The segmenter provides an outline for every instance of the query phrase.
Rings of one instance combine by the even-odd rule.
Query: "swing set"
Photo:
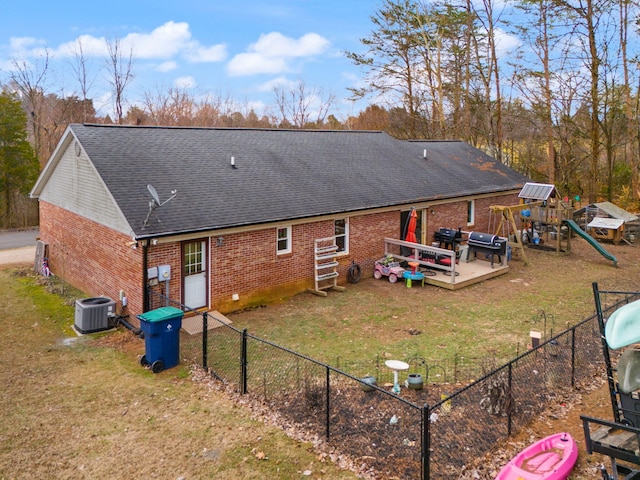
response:
[[[557,253],[570,253],[570,235],[564,233],[562,229],[564,222],[571,219],[572,208],[552,197],[556,187],[550,184],[527,183],[518,195],[522,202],[514,205],[496,205],[490,206],[489,229],[494,231],[494,234],[508,239],[508,245],[520,252],[524,265],[528,264],[524,246],[525,239],[531,244],[540,248],[550,249],[541,244],[555,245],[551,248]],[[520,219],[522,227],[518,228],[516,220],[516,214]]]

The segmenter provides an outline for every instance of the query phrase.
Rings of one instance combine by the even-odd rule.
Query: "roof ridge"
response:
[[[195,126],[181,126],[159,125],[130,125],[110,124],[88,123],[74,123],[73,125],[80,125],[90,127],[134,129],[167,129],[180,130],[235,131],[253,131],[276,132],[295,132],[318,133],[386,133],[381,130],[348,130],[326,129],[304,129],[282,128],[246,127],[217,127]]]

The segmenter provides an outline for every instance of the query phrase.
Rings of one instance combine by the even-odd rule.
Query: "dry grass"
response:
[[[0,337],[2,367],[0,376],[0,479],[121,479],[142,478],[183,479],[207,478],[227,479],[300,478],[305,470],[312,472],[311,478],[344,479],[356,477],[340,470],[330,463],[321,463],[309,445],[291,440],[279,430],[251,419],[249,412],[239,408],[222,395],[190,380],[186,365],[155,375],[138,364],[138,355],[144,353],[144,342],[125,331],[95,336],[75,337],[70,334],[74,311],[56,295],[49,293],[30,276],[21,276],[17,270],[0,270],[0,323],[3,333]]]
[[[354,478],[353,474],[321,461],[308,445],[288,439],[281,431],[252,419],[249,412],[237,406],[227,397],[192,381],[185,365],[155,375],[139,366],[137,357],[145,351],[143,342],[124,331],[79,338],[72,336],[73,307],[15,269],[0,270],[0,323],[3,333],[0,344],[3,367],[0,376],[0,478],[164,478],[234,478],[299,478],[308,470],[311,478]],[[354,359],[385,352],[400,356],[415,352],[471,350],[485,353],[526,343],[530,320],[542,309],[554,315],[557,323],[574,322],[593,312],[591,282],[597,281],[603,289],[636,290],[640,284],[640,265],[637,246],[606,246],[620,261],[617,269],[582,241],[576,239],[571,257],[559,257],[532,252],[529,267],[514,260],[510,274],[455,293],[431,287],[407,289],[401,285],[367,279],[345,291],[322,299],[305,293],[282,304],[233,315],[234,327],[248,327],[253,334],[262,335],[304,353],[334,362],[336,356]],[[422,335],[408,335],[408,329],[420,330]],[[597,402],[606,410],[606,402]]]
[[[346,292],[331,292],[327,298],[299,295],[284,303],[230,315],[234,326],[333,365],[342,362],[372,360],[377,356],[405,360],[415,357],[422,357],[430,360],[451,359],[454,355],[484,359],[491,357],[506,361],[530,346],[529,330],[536,330],[547,334],[558,333],[594,312],[592,281],[598,282],[601,289],[640,290],[640,269],[637,246],[605,245],[619,260],[619,267],[615,268],[584,241],[575,238],[571,255],[559,256],[537,251],[528,251],[529,266],[518,260],[511,261],[508,274],[456,291],[451,291],[429,286],[407,289],[402,283],[392,284],[384,279],[365,278],[357,285],[347,285]],[[545,326],[541,312],[545,313],[547,321]]]

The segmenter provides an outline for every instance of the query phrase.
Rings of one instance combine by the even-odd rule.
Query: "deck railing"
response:
[[[422,266],[447,272],[451,279],[451,283],[454,284],[456,275],[456,252],[454,251],[437,247],[400,240],[386,237],[384,240],[385,244],[385,255],[391,255],[396,259],[411,262],[416,262]],[[446,259],[448,265],[438,262]]]

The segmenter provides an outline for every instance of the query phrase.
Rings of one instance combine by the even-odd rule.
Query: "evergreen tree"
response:
[[[37,178],[39,171],[39,165],[33,149],[27,139],[27,117],[16,95],[3,90],[0,94],[0,225],[7,229],[16,225],[15,213],[13,207],[14,199],[20,196],[26,196]]]

